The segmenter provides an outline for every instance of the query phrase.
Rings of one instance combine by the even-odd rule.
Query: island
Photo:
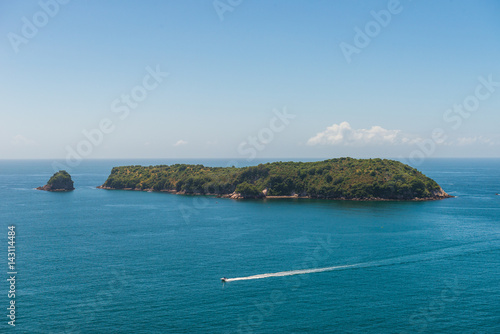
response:
[[[168,192],[177,194],[210,195],[235,199],[292,198],[308,198],[350,200],[437,200],[451,197],[437,183],[414,168],[397,161],[384,159],[368,159],[338,158],[315,162],[276,162],[247,167],[209,167],[199,164],[195,165],[183,164],[151,166],[125,166],[112,168],[111,173],[103,185],[97,188],[112,190],[135,190]]]
[[[74,190],[74,183],[71,178],[70,174],[64,170],[62,170],[55,173],[49,180],[45,186],[36,188],[38,190],[50,191],[55,192],[63,192],[70,191]]]

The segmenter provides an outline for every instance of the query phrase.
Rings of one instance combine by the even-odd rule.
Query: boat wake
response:
[[[244,277],[232,278],[228,278],[224,281],[229,282],[235,281],[250,280],[259,279],[273,277],[279,277],[297,275],[315,273],[342,269],[355,267],[360,264],[353,264],[351,265],[346,265],[329,267],[312,269],[297,270],[263,274]]]
[[[290,276],[316,273],[349,269],[375,267],[386,266],[410,263],[435,260],[463,255],[473,253],[478,253],[500,249],[500,239],[491,241],[467,244],[459,246],[444,248],[432,251],[411,255],[374,261],[364,262],[353,264],[310,269],[295,270],[261,274],[243,277],[231,278],[224,278],[223,282],[229,282],[261,279],[265,278]]]

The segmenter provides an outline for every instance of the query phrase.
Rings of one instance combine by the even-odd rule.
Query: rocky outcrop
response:
[[[439,199],[450,198],[455,197],[448,194],[440,187],[439,188],[439,189],[432,192],[433,197],[435,197],[435,199]]]
[[[242,199],[246,198],[239,193],[234,192],[225,196],[227,196],[227,198],[234,199]]]
[[[49,191],[56,192],[61,192],[70,191],[74,190],[74,183],[71,178],[70,174],[63,170],[56,173],[51,177],[45,186],[36,188],[39,190]]]
[[[233,192],[233,193],[220,196],[220,197],[224,198],[237,199],[256,199],[263,198],[267,197],[262,193],[257,195],[248,195],[250,194],[245,195],[241,193]]]

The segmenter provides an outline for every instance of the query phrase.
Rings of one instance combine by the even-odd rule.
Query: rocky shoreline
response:
[[[75,189],[52,189],[50,186],[46,185],[42,187],[43,186],[41,186],[34,189],[39,190],[53,192],[67,192],[72,191]]]
[[[180,195],[203,196],[214,196],[218,198],[224,198],[236,200],[259,199],[320,199],[333,200],[356,201],[427,201],[440,200],[448,198],[452,198],[456,197],[446,193],[441,187],[439,191],[436,191],[434,197],[406,199],[388,199],[375,197],[369,198],[351,198],[339,197],[335,198],[313,197],[306,194],[296,194],[288,196],[267,196],[265,189],[262,194],[258,196],[243,196],[242,194],[234,192],[229,194],[225,194],[201,193],[186,193],[185,191],[167,190],[162,190],[158,191],[153,189],[127,188],[119,189],[103,186],[97,186],[98,189],[111,190],[143,191],[146,192],[160,192]]]

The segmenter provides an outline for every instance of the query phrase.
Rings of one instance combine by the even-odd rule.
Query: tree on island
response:
[[[262,192],[259,191],[257,187],[253,185],[246,182],[245,182],[238,184],[235,190],[235,192],[241,194],[242,196],[246,198],[257,197],[263,196]]]

